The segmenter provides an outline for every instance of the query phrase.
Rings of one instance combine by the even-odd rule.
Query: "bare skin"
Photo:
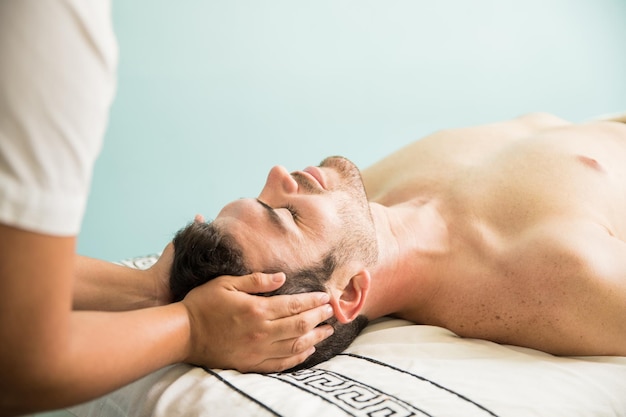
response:
[[[622,123],[598,122],[574,125],[549,115],[535,114],[510,121],[474,128],[443,131],[418,141],[387,157],[362,172],[377,230],[381,253],[378,264],[371,271],[371,290],[362,312],[371,318],[389,314],[421,323],[447,327],[459,335],[534,348],[558,355],[626,355],[626,127]]]
[[[329,281],[328,290],[336,318],[345,324],[361,313],[372,319],[390,314],[419,323],[446,327],[459,335],[534,348],[557,355],[626,355],[626,125],[604,121],[575,125],[547,114],[533,114],[509,121],[471,128],[442,131],[409,145],[361,172],[362,182],[349,182],[337,167],[343,165],[346,171],[359,171],[349,161],[326,164],[291,173],[281,166],[273,167],[258,198],[237,200],[224,207],[216,219],[238,240],[252,269],[269,270],[275,265],[309,265],[329,251],[346,250],[345,237],[354,236],[357,230],[373,234],[379,250],[377,261],[372,263],[356,256],[336,270]],[[364,239],[359,238],[346,252],[356,254]],[[368,232],[367,222],[375,226]]]

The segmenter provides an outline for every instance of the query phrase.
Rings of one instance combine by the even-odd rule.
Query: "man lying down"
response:
[[[182,299],[190,289],[220,275],[244,275],[253,271],[286,272],[287,280],[280,294],[322,290],[330,293],[335,334],[317,346],[316,352],[300,367],[308,367],[332,357],[345,349],[369,321],[387,315],[446,328],[461,336],[538,349],[556,355],[626,355],[626,125],[609,121],[572,124],[548,114],[532,114],[508,121],[477,127],[441,131],[409,145],[361,172],[344,157],[329,157],[318,166],[290,173],[280,166],[272,168],[259,197],[232,201],[209,224],[199,217],[175,236],[171,286],[175,299]]]

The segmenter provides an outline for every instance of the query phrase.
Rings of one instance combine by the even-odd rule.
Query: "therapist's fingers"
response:
[[[305,335],[318,327],[322,323],[333,317],[333,308],[328,304],[316,307],[295,315],[280,318],[272,320],[269,326],[270,333],[274,335],[274,340],[279,341],[297,338]],[[298,349],[291,352],[284,352],[285,354],[290,353],[300,353],[303,349]]]
[[[267,329],[267,337],[272,340],[271,346],[266,349],[265,357],[259,362],[238,369],[243,372],[276,372],[295,367],[304,361],[315,352],[315,346],[329,337],[335,332],[330,324],[318,325],[318,323],[325,321],[333,316],[333,309],[328,305],[324,305],[296,315],[271,321]]]
[[[332,316],[333,310],[329,303],[330,297],[327,293],[320,292],[304,293],[288,295],[278,295],[268,298],[263,302],[264,308],[267,312],[268,319],[273,320],[277,320],[289,318],[295,318],[291,321],[294,326],[300,325],[303,332],[304,331],[311,328]],[[308,326],[300,319],[305,318],[308,324],[313,323],[313,326]]]
[[[280,295],[259,300],[259,307],[265,311],[266,319],[272,320],[297,315],[304,312],[329,303],[329,295],[322,292],[315,292],[290,295]],[[285,274],[281,272],[272,274],[254,273],[231,280],[230,283],[235,290],[252,294],[266,293],[271,292],[281,287],[285,281]],[[318,324],[327,319],[323,319],[314,324]]]
[[[267,274],[265,273],[256,272],[242,276],[236,276],[223,277],[224,280],[229,279],[227,284],[231,286],[233,290],[254,294],[265,293],[273,291],[281,287],[284,283],[286,279],[285,274],[281,272],[279,273]]]
[[[299,365],[316,352],[315,346],[333,334],[333,328],[329,325],[324,325],[318,327],[305,335],[298,338],[280,341],[274,344],[277,353],[275,357],[269,358],[260,363],[253,366],[248,369],[239,370],[243,372],[258,372],[262,373],[277,372],[283,371]]]

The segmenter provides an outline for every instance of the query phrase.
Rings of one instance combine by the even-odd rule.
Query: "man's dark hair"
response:
[[[177,232],[173,240],[174,254],[170,280],[170,287],[174,301],[180,301],[192,289],[222,275],[242,276],[253,272],[245,265],[243,252],[233,238],[212,223],[194,222]],[[277,269],[263,272],[285,272],[287,279],[282,287],[270,293],[260,294],[267,296],[282,294],[292,294],[308,292],[326,292],[325,285],[337,265],[337,260],[331,251],[316,265],[294,271],[284,265]],[[350,323],[342,324],[333,317],[325,322],[334,327],[334,334],[316,345],[316,351],[302,363],[287,371],[293,371],[310,367],[329,359],[345,350],[368,323],[368,318],[360,315]]]

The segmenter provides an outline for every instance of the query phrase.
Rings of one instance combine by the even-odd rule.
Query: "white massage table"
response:
[[[176,365],[160,370],[97,400],[66,410],[71,415],[83,417],[114,416],[196,417],[203,416],[312,416],[448,416],[498,416],[595,417],[626,416],[626,357],[557,357],[530,349],[501,345],[483,340],[463,339],[443,328],[413,324],[402,320],[385,318],[371,323],[344,353],[311,369],[291,374],[243,374],[229,370],[204,369],[183,364]],[[146,257],[125,262],[129,266],[148,267],[157,257]]]

